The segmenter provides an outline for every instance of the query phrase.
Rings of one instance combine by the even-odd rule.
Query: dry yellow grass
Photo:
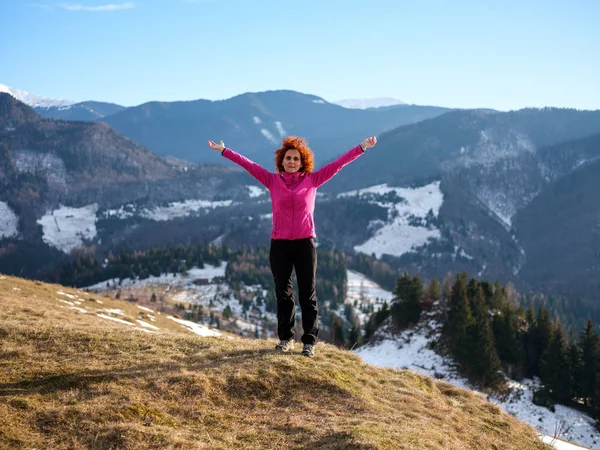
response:
[[[299,353],[283,355],[272,352],[274,342],[225,337],[201,337],[190,334],[163,316],[152,323],[163,329],[157,334],[148,334],[129,326],[59,306],[71,306],[57,300],[57,291],[78,295],[94,306],[99,299],[108,308],[118,307],[135,318],[138,312],[136,306],[61,287],[4,276],[0,280],[0,448],[33,449],[425,449],[546,449],[532,428],[506,414],[477,395],[411,372],[377,368],[366,364],[357,356],[328,345],[319,345],[315,359],[302,358]]]

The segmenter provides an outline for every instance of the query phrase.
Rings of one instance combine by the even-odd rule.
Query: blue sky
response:
[[[409,103],[467,108],[488,107],[501,110],[546,106],[600,110],[600,1],[590,0],[449,1],[431,0],[161,0],[0,0],[0,83],[44,96],[80,100],[102,100],[130,106],[153,100],[225,99],[241,93],[278,89],[291,89],[320,96],[330,101],[348,98],[394,97]]]

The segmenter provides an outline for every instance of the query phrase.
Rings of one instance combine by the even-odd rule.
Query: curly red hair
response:
[[[314,155],[308,146],[307,141],[303,138],[295,136],[288,136],[282,140],[282,147],[275,151],[275,166],[277,172],[284,172],[283,161],[285,155],[288,150],[296,150],[300,153],[302,168],[298,171],[302,172],[311,173],[314,167]]]

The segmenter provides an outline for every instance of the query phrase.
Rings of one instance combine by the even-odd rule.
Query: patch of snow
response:
[[[360,273],[352,270],[347,270],[347,294],[344,303],[354,304],[356,302],[355,314],[361,324],[365,324],[369,317],[369,315],[362,312],[361,308],[371,304],[377,305],[373,308],[376,312],[385,300],[389,305],[393,297],[393,293],[384,289],[376,283]]]
[[[110,314],[113,314],[125,316],[125,312],[124,311],[120,309],[110,308],[104,308],[103,311]]]
[[[137,305],[138,308],[145,311],[149,312],[154,313],[154,310],[151,309],[143,306]]]
[[[67,171],[63,160],[59,157],[51,153],[39,152],[24,150],[17,150],[14,155],[14,159],[15,169],[20,173],[28,173],[45,176],[49,182],[54,183],[63,184],[67,184]]]
[[[219,207],[231,206],[232,202],[231,200],[219,201],[195,200],[187,200],[183,202],[173,202],[165,207],[157,207],[151,210],[146,209],[139,215],[146,218],[157,221],[167,221],[179,217],[189,216],[192,212],[196,212],[202,209],[207,210],[213,209]]]
[[[465,252],[464,249],[461,248],[459,254],[461,257],[466,259],[473,260],[474,258],[470,255]]]
[[[544,443],[552,445],[555,448],[559,450],[585,450],[585,448],[571,443],[563,440],[557,439],[552,436],[545,435],[541,437],[541,438]]]
[[[135,325],[131,322],[130,322],[117,318],[100,313],[98,313],[97,316],[102,318],[114,321],[120,323],[132,326]]]
[[[15,236],[18,234],[18,223],[19,219],[16,215],[8,205],[7,203],[0,201],[0,239]]]
[[[277,130],[279,133],[280,137],[284,137],[286,134],[286,132],[282,125],[280,121],[275,121],[275,123]]]
[[[187,271],[187,275],[178,274],[174,277],[172,273],[166,274],[161,274],[159,277],[151,276],[143,280],[137,280],[129,278],[120,280],[120,287],[139,286],[144,286],[167,285],[171,286],[172,288],[186,286],[190,284],[194,279],[198,278],[211,279],[215,277],[224,277],[225,273],[226,264],[225,262],[218,266],[206,264],[204,268],[193,267]],[[93,285],[83,288],[88,291],[105,291],[107,284],[112,285],[119,283],[119,279],[115,278],[102,281]],[[144,307],[137,306],[143,310]]]
[[[144,332],[153,334],[154,333],[156,332],[148,329],[137,327],[132,328],[135,330]]]
[[[37,221],[38,224],[42,225],[44,242],[68,254],[73,248],[83,245],[84,241],[93,239],[97,235],[96,226],[96,212],[98,208],[97,203],[80,208],[76,208],[61,206],[59,209],[49,212]]]
[[[78,296],[71,294],[66,293],[62,291],[57,291],[57,294],[60,295],[65,296],[72,299],[77,299],[78,297]]]
[[[219,236],[211,241],[210,244],[214,246],[221,246],[221,245],[223,241],[226,236],[226,234],[223,234]]]
[[[325,104],[326,102],[322,99],[316,99],[312,101],[314,102],[313,103],[321,104]]]
[[[58,301],[62,303],[64,303],[71,306],[75,306],[76,305],[72,302],[66,300],[60,299],[55,299]]]
[[[66,107],[78,103],[75,101],[71,101],[71,100],[51,98],[29,93],[29,92],[19,89],[10,87],[0,83],[0,92],[4,92],[9,94],[18,100],[32,107]]]
[[[83,308],[76,306],[69,306],[66,308],[71,309],[77,311],[81,313],[87,313],[88,311],[84,308]]]
[[[478,273],[478,278],[480,278],[487,267],[487,263],[484,263],[482,268]]]
[[[156,330],[160,330],[159,328],[153,325],[143,321],[139,319],[136,319],[138,323],[144,327]]]
[[[278,142],[273,135],[269,130],[263,128],[262,130],[261,128],[261,133],[270,141],[275,144],[279,143]]]
[[[496,186],[489,186],[486,185],[482,186],[478,186],[476,194],[478,199],[499,219],[508,231],[512,225],[511,219],[516,212],[516,207],[510,200],[503,191],[499,190]]]
[[[123,205],[118,209],[112,209],[105,211],[102,215],[103,219],[104,218],[115,216],[118,218],[124,219],[138,215],[138,213],[135,206],[129,204],[127,205]]]
[[[366,362],[378,366],[399,369],[409,369],[436,378],[442,378],[453,385],[484,395],[469,386],[467,380],[458,375],[451,360],[435,353],[429,346],[431,340],[439,340],[439,324],[432,319],[419,331],[405,330],[397,340],[385,339],[371,346],[362,347],[354,351]],[[574,409],[561,405],[556,405],[556,413],[532,403],[533,391],[538,384],[538,380],[524,380],[520,382],[509,380],[510,394],[505,400],[492,397],[488,399],[508,413],[538,429],[542,435],[554,436],[559,426],[564,425],[560,438],[589,447],[598,446],[600,440],[594,426],[594,421],[588,416]],[[436,330],[429,338],[425,336],[425,330]]]
[[[260,196],[267,192],[265,189],[261,189],[261,188],[257,186],[247,185],[246,187],[249,191],[249,195],[251,198],[255,198]]]
[[[388,97],[381,97],[383,98],[361,99],[346,99],[335,101],[333,103],[346,108],[355,109],[360,109],[375,108],[387,106],[401,105],[406,103],[397,99]]]
[[[442,237],[438,228],[410,225],[409,222],[411,217],[424,219],[430,211],[437,217],[443,201],[443,195],[440,189],[440,182],[437,181],[415,189],[407,188],[389,187],[385,184],[339,194],[338,197],[374,194],[383,195],[394,192],[407,202],[390,203],[372,202],[388,209],[388,213],[391,218],[378,229],[371,238],[362,244],[354,247],[355,251],[369,254],[375,253],[378,258],[385,254],[396,256],[412,251],[430,241]]]
[[[176,318],[171,316],[167,316],[167,318],[172,320],[182,325],[187,328],[191,331],[198,335],[206,337],[211,336],[221,336],[222,334],[216,331],[210,329],[204,325]]]

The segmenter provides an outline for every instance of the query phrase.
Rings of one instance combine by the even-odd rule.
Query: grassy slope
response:
[[[92,306],[117,307],[134,319],[139,311],[134,305],[56,286],[0,275],[0,448],[107,449],[222,449],[237,448],[260,449],[304,448],[309,449],[550,449],[539,441],[535,431],[474,394],[414,373],[372,367],[353,354],[328,345],[320,345],[315,359],[272,353],[273,341],[250,340],[227,336],[207,338],[193,335],[161,315],[154,324],[162,330],[153,335],[93,315],[93,307],[87,314],[64,308],[57,290],[75,294]]]

